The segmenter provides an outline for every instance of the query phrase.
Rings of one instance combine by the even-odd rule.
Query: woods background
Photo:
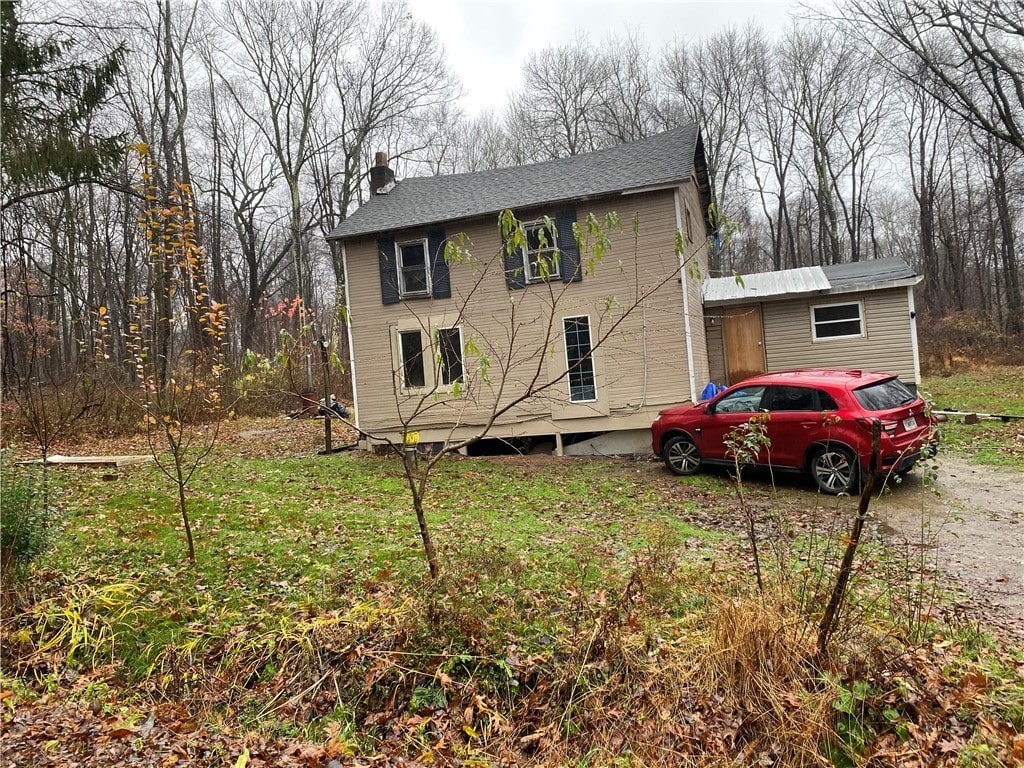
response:
[[[5,388],[93,386],[77,405],[102,402],[105,376],[132,381],[132,334],[146,326],[149,354],[166,360],[203,345],[200,318],[225,312],[224,351],[236,395],[304,391],[317,338],[344,362],[343,267],[323,237],[366,198],[366,177],[374,151],[387,151],[399,177],[480,170],[542,161],[631,141],[693,120],[703,128],[717,212],[741,229],[714,257],[713,271],[726,274],[900,256],[926,278],[917,291],[919,326],[932,365],[952,366],[960,355],[1020,356],[1022,323],[1019,255],[1024,201],[1024,21],[1019,3],[897,0],[852,0],[809,8],[780,35],[741,22],[708,38],[683,39],[656,51],[636,30],[600,40],[579,33],[522,61],[522,83],[502,110],[471,116],[460,109],[461,90],[433,28],[401,3],[369,4],[353,0],[262,0],[42,3],[3,3],[2,110],[3,369]],[[100,347],[110,364],[97,370]]]

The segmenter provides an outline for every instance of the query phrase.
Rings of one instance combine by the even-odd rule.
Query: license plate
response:
[[[916,420],[914,416],[910,416],[902,421],[902,425],[905,430],[911,430],[916,428],[917,424]]]

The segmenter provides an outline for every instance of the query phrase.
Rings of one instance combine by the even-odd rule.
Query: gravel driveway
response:
[[[899,487],[872,502],[871,511],[892,544],[935,549],[935,562],[961,585],[974,609],[981,609],[998,624],[1024,638],[1024,473],[971,463],[963,458],[941,454],[935,462],[939,468],[933,482],[925,482],[921,468],[910,474]]]

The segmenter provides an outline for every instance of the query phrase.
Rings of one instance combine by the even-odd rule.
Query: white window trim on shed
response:
[[[859,299],[854,301],[836,302],[824,304],[814,304],[809,307],[812,338],[813,342],[825,342],[866,337],[865,313],[863,300]],[[834,320],[817,320],[816,310],[848,306],[857,306],[857,318],[851,317]],[[829,326],[851,322],[857,320],[860,329],[858,333],[835,335],[819,335],[819,326]]]

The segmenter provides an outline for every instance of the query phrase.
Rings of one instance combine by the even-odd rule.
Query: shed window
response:
[[[813,337],[815,341],[820,340],[864,337],[863,304],[859,301],[847,303],[811,306]]]
[[[564,330],[570,398],[571,403],[596,401],[596,383],[588,315],[564,318]]]

